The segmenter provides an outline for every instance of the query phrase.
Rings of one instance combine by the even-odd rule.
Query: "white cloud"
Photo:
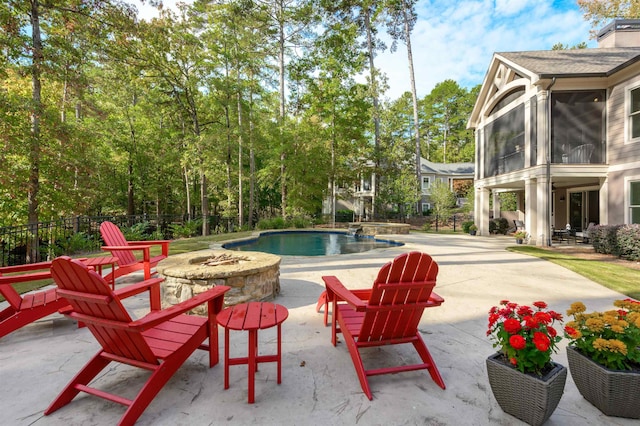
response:
[[[495,13],[497,14],[509,16],[522,12],[525,8],[530,7],[535,7],[538,2],[535,0],[495,0]]]
[[[552,0],[528,0],[499,1],[474,1],[461,1],[433,2],[420,1],[418,7],[418,20],[412,34],[412,45],[417,92],[420,97],[429,93],[437,83],[451,78],[467,88],[481,83],[494,52],[550,49],[556,42],[573,45],[583,41],[589,42],[589,47],[595,47],[594,41],[589,41],[589,23],[584,21],[578,7],[573,3],[562,7]],[[390,89],[386,95],[391,99],[396,99],[404,92],[410,90],[406,48],[401,44],[393,55],[388,51],[376,57],[376,63],[389,77]],[[504,9],[512,14],[507,17]]]

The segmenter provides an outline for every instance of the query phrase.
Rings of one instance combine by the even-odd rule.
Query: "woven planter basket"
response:
[[[573,347],[569,346],[567,352],[569,367],[573,379],[579,391],[584,398],[606,415],[611,416],[640,419],[640,373],[629,371],[610,370],[586,357]]]
[[[554,362],[554,369],[541,379],[531,375],[522,373],[509,365],[505,364],[499,352],[486,359],[487,370],[490,384],[495,398],[503,411],[533,426],[542,425],[552,414],[556,408],[563,394],[567,373],[567,368]]]

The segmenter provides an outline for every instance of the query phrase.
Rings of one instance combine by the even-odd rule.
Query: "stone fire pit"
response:
[[[162,285],[162,308],[172,306],[182,301],[186,300],[217,285],[226,285],[232,288],[225,294],[225,306],[230,306],[250,301],[260,301],[272,299],[280,293],[279,273],[280,257],[275,255],[259,252],[242,252],[226,250],[203,250],[170,256],[159,263],[156,268],[160,277],[165,279]],[[204,305],[193,312],[197,314],[205,314],[206,310]]]

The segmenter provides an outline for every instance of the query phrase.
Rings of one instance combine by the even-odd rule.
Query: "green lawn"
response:
[[[598,261],[582,259],[570,255],[530,246],[512,246],[508,250],[541,258],[557,264],[573,271],[606,287],[619,292],[640,301],[640,271],[622,266]],[[231,234],[218,234],[209,236],[175,240],[170,245],[170,255],[205,249],[212,243],[226,241],[230,239],[249,237],[253,232],[239,232]],[[15,286],[22,293],[36,289],[51,283],[51,279],[32,282],[22,283]],[[160,255],[160,246],[151,248],[151,255]],[[82,256],[91,257],[103,255],[103,252]],[[0,301],[4,300],[0,295]]]
[[[541,258],[564,267],[606,287],[640,301],[640,271],[635,269],[611,263],[579,258],[566,254],[530,246],[513,246],[507,248],[508,250]]]
[[[240,232],[231,234],[219,234],[203,237],[198,237],[173,240],[169,247],[169,254],[172,255],[193,251],[207,249],[211,243],[250,236],[253,232]],[[41,280],[15,284],[14,287],[19,293],[23,293],[34,290],[53,283],[51,279]],[[152,257],[161,254],[161,246],[152,246],[150,252]],[[99,253],[84,254],[81,256],[73,256],[76,257],[96,257],[108,254],[108,252],[97,252]],[[136,255],[141,258],[141,252],[137,251]],[[0,302],[5,300],[0,294]]]

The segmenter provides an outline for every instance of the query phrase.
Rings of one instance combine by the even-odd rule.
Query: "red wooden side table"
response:
[[[95,270],[98,274],[102,276],[102,267],[107,265],[111,265],[112,271],[115,270],[116,265],[119,259],[117,257],[109,256],[99,256],[101,257],[88,258],[80,259],[86,266]],[[111,274],[112,278],[110,283],[114,291],[115,289],[115,281],[114,274]]]
[[[217,315],[217,322],[225,329],[225,351],[224,356],[225,364],[224,389],[229,389],[229,365],[248,364],[248,403],[254,403],[255,385],[255,373],[260,362],[277,362],[277,383],[281,384],[281,325],[288,316],[288,311],[284,306],[267,302],[250,302],[233,306],[225,309]],[[258,338],[257,333],[259,329],[266,329],[277,325],[277,355],[258,355]],[[248,331],[248,357],[229,358],[229,330]]]

